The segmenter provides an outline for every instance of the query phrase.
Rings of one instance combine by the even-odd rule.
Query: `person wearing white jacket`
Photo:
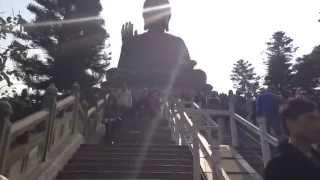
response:
[[[122,117],[127,115],[129,112],[132,106],[132,95],[131,90],[126,86],[128,85],[124,84],[123,85],[118,94],[117,103],[117,104],[119,107],[120,113]]]

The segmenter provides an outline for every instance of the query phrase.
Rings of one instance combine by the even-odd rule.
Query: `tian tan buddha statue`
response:
[[[122,49],[118,66],[118,71],[123,74],[126,74],[126,80],[130,86],[157,87],[163,87],[170,86],[180,88],[193,88],[200,89],[206,85],[206,74],[202,71],[193,69],[197,62],[191,60],[189,54],[188,50],[183,40],[180,38],[167,33],[169,29],[169,22],[171,15],[171,8],[168,0],[146,0],[143,8],[144,28],[146,32],[139,35],[133,32],[133,25],[130,23],[125,24],[122,28],[122,36],[123,42]]]

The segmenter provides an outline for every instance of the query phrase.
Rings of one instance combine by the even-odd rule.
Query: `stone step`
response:
[[[98,171],[94,172],[86,171],[67,171],[69,172],[64,172],[58,175],[57,180],[68,179],[74,179],[85,178],[95,180],[93,179],[100,178],[108,179],[111,178],[145,178],[159,179],[180,180],[192,180],[193,176],[192,177],[192,172],[167,172],[163,171],[155,172],[141,172],[131,171],[127,172],[123,171]]]
[[[141,131],[137,130],[126,130],[123,132],[113,132],[113,135],[111,136],[126,137],[157,137],[155,138],[159,137],[171,139],[171,133],[170,131],[154,132],[146,132],[139,130]]]
[[[130,161],[130,162],[123,160],[111,160],[107,162],[100,161],[98,162],[81,162],[83,161],[77,162],[71,161],[66,165],[69,166],[94,166],[98,167],[99,166],[103,167],[108,166],[135,166],[138,162],[139,164],[143,163],[143,166],[178,166],[176,167],[185,166],[192,166],[192,162],[191,164],[190,161],[169,161],[163,160],[165,161],[157,160],[145,160],[141,162],[142,161]]]
[[[154,155],[167,156],[177,156],[177,155],[182,157],[187,156],[191,156],[193,155],[189,152],[185,151],[146,151],[132,151],[123,149],[123,150],[104,151],[79,151],[74,154],[74,156],[113,156],[121,156],[119,155],[128,156],[138,156],[143,155],[150,156]]]
[[[139,157],[140,156],[114,157],[80,157],[76,156],[69,161],[72,162],[77,162],[84,161],[88,163],[95,162],[104,162],[108,163],[108,161],[114,161],[112,160],[121,161],[126,161],[130,163],[130,162],[139,160],[143,158],[146,161],[157,161],[159,162],[166,161],[169,163],[173,161],[180,162],[186,162],[190,163],[190,160],[192,163],[192,158],[188,158],[172,157],[165,157],[167,158],[161,157],[147,157],[143,156]]]
[[[64,171],[75,171],[79,170],[94,171],[101,171],[105,170],[112,171],[118,170],[125,171],[133,171],[137,169],[137,164],[129,164],[131,163],[125,164],[107,164],[99,166],[87,164],[80,164],[76,163],[78,164],[70,164],[66,166],[65,165]],[[193,170],[192,165],[186,166],[188,165],[142,165],[139,169],[144,172],[157,171],[163,171],[168,172],[172,171],[185,172],[190,172]]]
[[[181,155],[176,154],[172,154],[162,153],[163,154],[155,153],[114,153],[108,153],[110,154],[102,153],[98,154],[98,153],[93,152],[91,153],[83,153],[75,154],[75,157],[81,158],[96,159],[100,159],[119,158],[137,158],[142,157],[147,159],[151,158],[152,159],[163,159],[161,158],[168,159],[178,159],[176,158],[183,159],[192,159],[192,156],[191,156],[187,154],[179,154]]]
[[[166,138],[171,139],[171,134],[167,133],[163,132],[165,133],[150,133],[146,132],[132,131],[133,132],[129,132],[120,134],[114,134],[115,137],[128,137],[143,138],[147,137],[158,138]]]
[[[188,151],[189,153],[189,147],[187,146],[179,146],[172,144],[165,144],[153,143],[149,144],[135,143],[125,143],[123,144],[114,144],[109,146],[103,145],[96,145],[86,144],[82,144],[79,150],[80,151],[85,150],[83,151],[89,150],[93,150],[95,151],[100,150],[105,151],[103,150],[114,149],[130,149],[130,150],[134,149],[139,150],[143,149],[156,150],[169,150]]]
[[[101,140],[102,144],[96,145],[83,144],[64,168],[62,172],[58,175],[57,180],[118,180],[192,180],[193,176],[193,161],[192,154],[187,146],[176,146],[171,139],[171,133],[167,121],[155,119],[147,120],[145,119],[133,121],[125,120],[120,123],[116,124],[112,130],[111,135],[105,139]]]
[[[181,148],[167,148],[169,149],[161,148],[133,148],[109,147],[111,148],[105,147],[107,148],[100,148],[94,149],[96,148],[88,149],[90,148],[86,149],[81,148],[75,153],[78,154],[89,154],[93,152],[94,153],[100,154],[119,153],[143,153],[141,152],[148,153],[171,154],[187,154],[191,155],[191,153],[189,149]]]
[[[177,165],[188,164],[192,164],[192,160],[190,159],[154,159],[156,158],[150,159],[142,159],[138,157],[130,158],[107,158],[103,159],[87,158],[75,157],[69,161],[70,165],[72,162],[73,164],[82,163],[84,162],[88,164],[100,165],[107,164],[118,164],[116,163],[123,164],[130,164],[130,163],[134,164],[137,162],[142,161],[142,163],[150,165],[164,164]]]
[[[172,141],[171,138],[165,137],[155,137],[137,136],[113,136],[107,139],[113,139],[116,142],[145,142],[161,144],[165,144],[165,143],[169,144],[173,143],[173,139]]]
[[[167,180],[166,178],[164,179],[157,178],[159,179],[153,178],[108,178],[108,180]],[[104,178],[77,178],[77,180],[107,180]],[[63,179],[58,179],[61,180],[72,180],[69,178],[61,178]]]

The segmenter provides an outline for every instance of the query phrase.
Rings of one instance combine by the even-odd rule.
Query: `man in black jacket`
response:
[[[279,152],[268,164],[265,171],[265,180],[320,180],[320,155],[312,146],[312,144],[319,144],[320,140],[320,115],[318,106],[314,103],[305,99],[298,98],[290,100],[282,109],[281,113],[284,129],[290,138],[279,145]]]

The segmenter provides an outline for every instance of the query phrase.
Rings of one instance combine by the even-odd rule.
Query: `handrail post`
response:
[[[207,127],[206,130],[208,135],[209,145],[210,149],[212,153],[211,154],[211,159],[213,160],[214,164],[215,171],[217,176],[218,180],[222,180],[223,174],[222,176],[221,167],[221,160],[220,145],[219,138],[220,140],[219,128],[221,127],[217,126],[219,127],[213,128]]]
[[[95,96],[95,103],[96,101],[95,106],[96,108],[94,109],[96,109],[93,115],[94,120],[91,131],[92,134],[95,134],[97,129],[98,123],[99,122],[101,122],[101,118],[102,119],[99,112],[99,104],[98,106],[99,101],[99,97],[97,96]]]
[[[7,168],[6,161],[8,156],[8,152],[10,144],[10,132],[11,126],[10,117],[13,112],[11,105],[8,102],[4,101],[0,101],[0,145],[0,174],[2,174],[6,175]]]
[[[82,101],[82,106],[84,113],[84,136],[85,138],[89,138],[90,132],[90,127],[91,125],[90,120],[88,116],[89,105],[87,101],[85,100]]]
[[[192,135],[193,151],[193,180],[199,180],[201,179],[200,172],[200,156],[199,151],[200,145],[198,135],[198,126],[197,119],[193,119]]]
[[[182,135],[183,131],[182,125],[183,117],[183,102],[181,101],[182,102],[178,102],[177,105],[177,115],[179,115],[179,119],[177,116],[176,119],[176,125],[177,129],[176,127],[178,133],[177,136],[177,141],[179,146],[180,144],[180,138],[181,140],[181,144],[183,144],[183,133]]]
[[[234,117],[235,113],[234,103],[235,99],[236,98],[232,95],[230,95],[229,98],[229,108],[230,122],[230,126],[232,141],[232,146],[234,147],[238,147],[239,145],[238,138],[238,134],[237,130],[236,121]]]
[[[170,120],[171,130],[172,135],[172,139],[177,145],[179,144],[177,140],[178,139],[177,136],[177,127],[176,123],[177,119],[176,121],[177,118],[175,116],[175,111],[174,106],[169,106],[171,105],[169,103],[168,110]],[[172,107],[172,109],[170,108]]]
[[[165,104],[164,112],[165,110],[166,117],[169,122],[169,126],[171,134],[171,137],[173,141],[174,139],[174,128],[173,121],[170,110],[170,101],[166,101],[168,102]]]
[[[271,158],[271,153],[269,143],[267,141],[267,136],[266,138],[267,133],[266,122],[266,118],[264,117],[259,117],[258,120],[259,125],[260,129],[260,140],[262,153],[264,166],[266,166],[269,161]]]
[[[54,122],[56,115],[56,107],[57,101],[56,103],[57,93],[58,91],[54,84],[50,84],[50,86],[48,87],[46,92],[44,96],[43,107],[49,111],[49,117],[46,124],[46,138],[44,146],[43,153],[42,161],[45,161],[47,157],[48,151],[49,153],[50,148],[54,142]]]
[[[218,130],[218,143],[221,145],[223,143],[225,130],[224,127],[225,129],[224,123],[224,119],[221,117],[220,116],[217,120],[218,126],[219,127]]]
[[[73,93],[75,98],[74,103],[73,110],[73,114],[72,129],[72,133],[73,135],[76,131],[77,125],[77,123],[79,119],[79,115],[80,101],[80,85],[78,83],[74,83],[73,88]]]

